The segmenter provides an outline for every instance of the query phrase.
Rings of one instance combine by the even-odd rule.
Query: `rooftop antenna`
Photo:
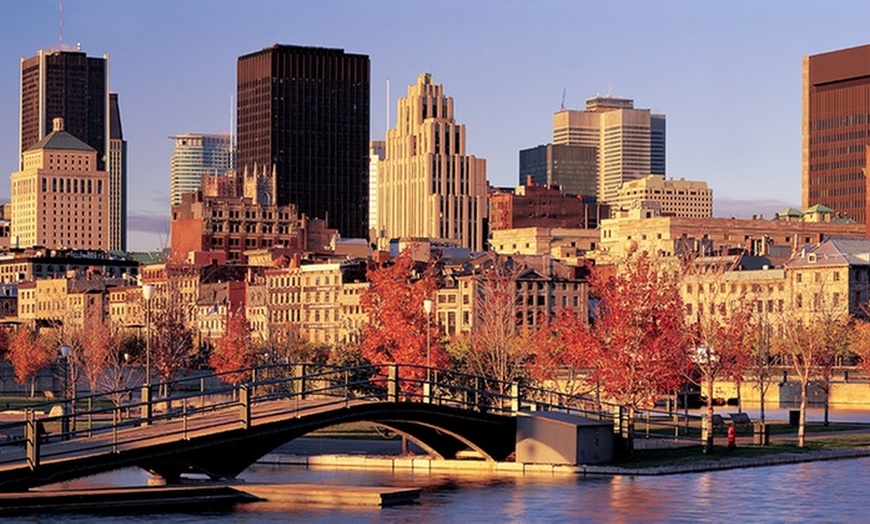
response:
[[[612,88],[612,84],[610,80],[609,79],[608,84],[607,98],[612,98],[612,92],[613,92]]]
[[[384,135],[385,140],[387,133],[390,128],[390,117],[391,117],[390,113],[391,107],[390,109],[391,104],[390,93],[390,79],[391,78],[387,77],[386,82],[386,125]]]
[[[566,93],[566,88],[563,88],[563,90],[560,108],[561,111],[565,111]]]
[[[60,47],[64,46],[63,45],[63,0],[59,0],[59,41]]]

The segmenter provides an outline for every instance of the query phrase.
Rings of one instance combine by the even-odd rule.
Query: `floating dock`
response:
[[[344,505],[369,506],[390,506],[414,503],[418,502],[421,490],[417,488],[394,488],[379,486],[359,486],[316,484],[254,484],[234,484],[234,488],[257,498],[273,502],[319,504],[335,506]]]

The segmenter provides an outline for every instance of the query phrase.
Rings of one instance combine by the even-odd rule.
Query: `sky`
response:
[[[387,125],[387,78],[393,119],[397,101],[422,72],[430,72],[454,101],[454,117],[467,128],[467,152],[487,161],[487,176],[492,186],[518,186],[518,151],[552,141],[552,115],[564,101],[567,109],[583,109],[587,98],[605,94],[634,99],[636,107],[667,115],[667,177],[706,181],[714,191],[714,216],[768,216],[787,207],[800,207],[802,57],[869,43],[870,1],[739,0],[722,1],[448,0],[433,2],[402,0],[245,0],[64,0],[61,32],[59,0],[0,0],[0,202],[9,200],[9,175],[18,168],[20,59],[62,44],[81,47],[89,56],[110,55],[111,90],[119,94],[123,131],[128,144],[128,249],[147,250],[164,248],[169,242],[169,163],[173,145],[168,137],[183,133],[227,133],[234,108],[237,57],[277,43],[335,48],[371,56],[371,139],[383,139]]]

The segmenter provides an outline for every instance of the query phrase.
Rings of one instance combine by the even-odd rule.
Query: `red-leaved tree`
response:
[[[373,364],[411,364],[423,366],[427,363],[427,320],[423,305],[424,300],[434,298],[437,285],[435,269],[431,264],[417,264],[406,251],[394,259],[391,264],[371,270],[367,274],[371,286],[361,295],[361,304],[371,321],[363,328],[362,356]],[[438,324],[434,320],[435,314],[433,310],[429,325],[429,362],[432,367],[448,368],[451,362],[440,341]],[[415,368],[406,372],[409,376],[418,379],[426,378],[425,370]]]
[[[599,298],[593,321],[589,324],[577,323],[577,329],[566,333],[570,354],[579,362],[588,363],[590,370],[590,381],[599,385],[603,396],[627,409],[627,432],[626,451],[633,452],[634,417],[637,409],[652,406],[655,400],[679,387],[682,382],[688,362],[682,303],[677,279],[660,270],[645,252],[626,262],[624,269],[614,277],[594,268],[591,278],[593,293]]]
[[[213,368],[216,373],[222,374],[221,379],[232,384],[238,384],[245,380],[250,374],[242,372],[226,373],[231,371],[249,367],[255,363],[251,349],[251,335],[252,331],[243,311],[230,316],[226,324],[226,328],[221,338],[216,341],[215,346],[209,357],[209,366]]]
[[[35,394],[35,377],[36,373],[51,363],[53,354],[37,331],[26,327],[20,327],[11,337],[9,343],[8,358],[13,366],[16,382],[23,385],[29,380],[31,381],[30,394],[32,398]]]

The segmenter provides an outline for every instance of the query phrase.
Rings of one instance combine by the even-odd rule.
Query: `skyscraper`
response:
[[[616,198],[617,191],[623,182],[638,179],[651,174],[665,174],[666,164],[666,116],[653,113],[647,109],[635,109],[633,100],[607,96],[588,99],[584,111],[562,110],[553,115],[553,144],[593,146],[597,148],[598,196],[599,201],[610,203]]]
[[[558,186],[563,194],[583,195],[595,198],[597,194],[597,148],[592,146],[574,145],[560,145],[549,144],[519,151],[520,167],[519,180],[521,184],[527,183],[527,177],[531,176],[535,184],[539,186]]]
[[[370,65],[368,56],[349,53],[336,49],[275,45],[239,58],[237,73],[237,100],[238,170],[260,170],[262,166],[274,166],[277,180],[275,200],[278,205],[293,204],[308,217],[324,219],[345,237],[368,238],[368,200]]]
[[[235,167],[232,165],[231,136],[227,134],[200,134],[188,133],[170,137],[175,143],[174,150],[170,160],[170,188],[171,204],[175,206],[181,204],[181,194],[195,191],[202,188],[202,178],[204,174],[215,175],[224,175]]]
[[[803,61],[802,174],[802,207],[806,209],[817,204],[826,206],[861,223],[867,223],[867,196],[865,188],[866,149],[870,142],[870,44],[806,57]]]
[[[477,250],[483,250],[487,226],[487,189],[485,160],[466,154],[466,126],[455,122],[453,98],[443,95],[443,86],[434,83],[430,73],[422,73],[415,84],[409,86],[407,96],[398,101],[397,126],[387,131],[386,158],[380,162],[378,173],[378,206],[379,228],[383,228],[387,238],[414,237],[458,240],[462,246]]]
[[[110,93],[109,128],[109,153],[107,169],[109,176],[109,250],[126,250],[127,208],[126,196],[127,180],[127,144],[123,137],[118,99],[117,93]]]
[[[101,58],[89,57],[82,51],[40,50],[36,56],[21,60],[21,96],[19,149],[22,153],[52,131],[53,118],[64,118],[64,129],[97,151],[97,168],[105,169],[109,144],[109,59],[107,54]]]
[[[379,161],[385,158],[385,141],[372,141],[370,144],[369,189],[369,212],[368,217],[370,230],[374,230],[372,240],[378,237],[379,233],[378,229],[377,200],[377,189]]]

